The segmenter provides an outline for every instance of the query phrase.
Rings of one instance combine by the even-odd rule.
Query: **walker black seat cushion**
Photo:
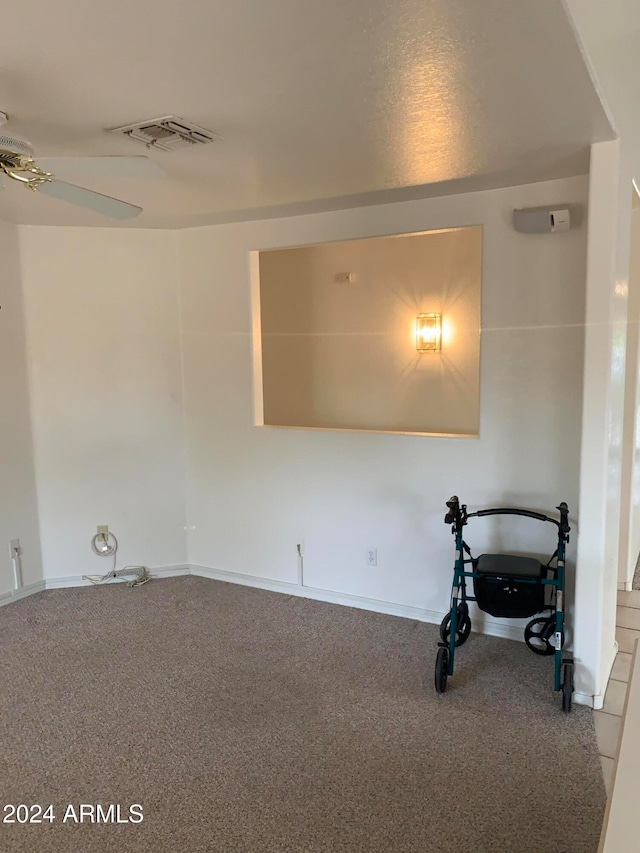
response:
[[[541,582],[546,573],[546,568],[537,559],[503,554],[482,554],[475,563],[473,570],[482,576],[474,579],[474,590],[479,608],[495,617],[518,618],[528,618],[544,610],[544,587]]]
[[[483,554],[477,559],[476,571],[481,574],[496,575],[514,577],[525,577],[538,579],[542,578],[541,571],[542,567],[540,562],[533,558],[503,554]]]

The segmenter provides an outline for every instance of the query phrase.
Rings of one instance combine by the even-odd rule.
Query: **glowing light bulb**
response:
[[[432,313],[428,314],[419,314],[416,319],[416,348],[418,352],[433,352],[440,351],[442,338],[442,320],[441,315]]]

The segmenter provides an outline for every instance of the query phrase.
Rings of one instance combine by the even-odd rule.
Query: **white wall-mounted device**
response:
[[[513,222],[515,230],[524,233],[536,234],[562,232],[570,231],[571,225],[571,217],[569,205],[558,205],[551,207],[545,207],[513,210]]]

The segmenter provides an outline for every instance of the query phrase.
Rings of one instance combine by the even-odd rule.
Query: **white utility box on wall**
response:
[[[559,205],[554,207],[519,209],[513,210],[513,222],[515,230],[524,233],[538,234],[545,233],[565,232],[571,229],[571,213],[569,207]]]

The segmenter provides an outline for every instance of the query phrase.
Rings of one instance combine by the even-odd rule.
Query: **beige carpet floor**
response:
[[[521,643],[473,635],[458,655],[458,669],[445,697],[436,697],[431,682],[438,628],[426,624],[198,578],[186,577],[154,581],[133,591],[121,585],[44,592],[0,609],[1,686],[0,703],[0,787],[3,803],[53,805],[54,823],[0,825],[0,850],[4,853],[206,853],[519,853],[596,853],[605,797],[591,712],[583,707],[566,717],[552,688],[552,661],[534,656]],[[62,822],[68,804],[120,804],[125,817],[132,803],[143,806],[143,823],[114,825]]]

